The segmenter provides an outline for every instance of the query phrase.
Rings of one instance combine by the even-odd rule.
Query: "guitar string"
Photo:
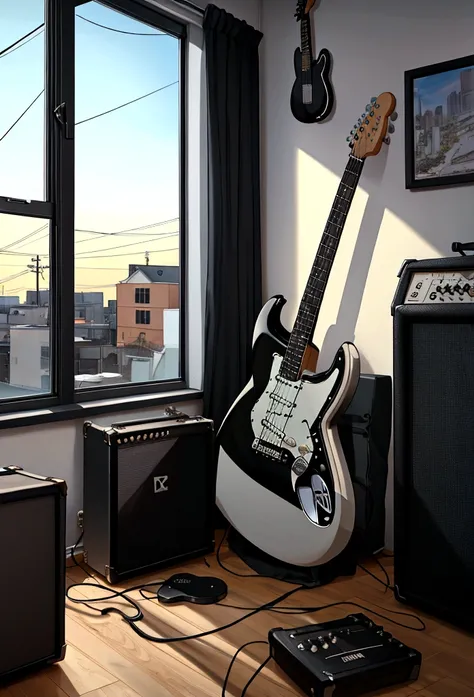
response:
[[[294,388],[294,383],[288,384],[281,372],[277,375],[286,382],[278,381],[277,389],[272,392],[269,399],[270,403],[266,413],[266,420],[273,428],[264,426],[260,434],[260,439],[264,440],[277,447],[281,447],[284,437],[279,436],[278,433],[284,433],[289,418],[294,407],[294,401],[287,399]],[[331,212],[328,222],[324,231],[320,245],[334,252],[332,260],[317,254],[315,264],[318,258],[325,260],[333,261],[342,232],[345,220],[349,211],[352,198],[346,199],[344,195],[341,197],[347,204],[347,210],[337,210],[341,215],[337,223],[333,220],[333,208]],[[338,192],[343,185],[347,188],[341,193],[345,194],[348,188],[355,192],[358,177],[362,169],[363,160],[351,156],[347,167],[341,179]],[[342,231],[337,235],[331,235],[329,231],[331,225],[335,225]],[[310,275],[307,286],[313,291],[317,290],[320,294],[320,289],[315,286]],[[279,399],[288,401],[289,415],[284,414],[284,406]],[[346,174],[356,177],[356,181],[350,181],[355,186],[350,186]],[[322,266],[320,271],[327,277],[328,271]],[[336,242],[333,247],[327,237],[335,239]],[[295,324],[301,323],[300,312]],[[317,279],[317,282],[326,283],[326,279]],[[322,299],[322,294],[316,300],[319,305]],[[282,412],[275,412],[275,404]],[[301,366],[302,355],[300,355],[300,364]],[[308,313],[308,309],[302,309]],[[299,342],[304,343],[304,339]]]
[[[308,289],[313,292],[308,295],[317,301],[315,307],[321,305],[323,294],[319,288],[312,283],[312,273],[319,259],[332,263],[339,244],[343,229],[352,201],[353,193],[347,200],[344,195],[348,188],[355,193],[363,164],[363,160],[352,155],[342,177],[338,192],[345,186],[341,197],[346,203],[346,208],[342,210],[336,207],[336,198],[333,204],[329,218],[323,233],[320,246],[332,251],[332,258],[327,254],[323,256],[317,253],[311,274],[307,284],[305,294]],[[281,374],[281,366],[277,378],[277,387],[269,396],[269,407],[266,412],[265,418],[270,427],[264,424],[260,434],[260,439],[281,449],[287,424],[296,403],[297,396],[292,400],[288,399],[295,385]],[[301,323],[301,309],[310,315],[310,311],[306,308],[300,308],[295,324],[298,330]],[[328,271],[321,265],[319,271],[325,275],[326,279],[315,279],[315,282],[327,283]],[[310,332],[308,336],[309,341],[314,322],[308,316],[306,328]],[[332,235],[329,231],[334,224],[340,230],[338,235]],[[301,364],[304,353],[300,346],[298,351],[300,355],[298,373],[301,368]],[[355,177],[355,181],[350,180],[353,186],[349,185],[348,174]],[[334,220],[334,210],[340,214],[337,218],[338,222]],[[319,297],[314,298],[314,291],[318,292]],[[304,337],[299,343],[305,343]],[[335,239],[335,243],[331,243],[331,239]],[[285,416],[285,406],[288,412]],[[275,408],[281,410],[276,413]],[[290,346],[291,338],[287,350]]]

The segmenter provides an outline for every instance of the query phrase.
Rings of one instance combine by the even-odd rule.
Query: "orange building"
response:
[[[117,346],[124,346],[132,344],[152,344],[158,348],[163,346],[163,311],[170,308],[175,309],[179,308],[179,268],[172,266],[138,265],[130,265],[128,278],[117,285]]]

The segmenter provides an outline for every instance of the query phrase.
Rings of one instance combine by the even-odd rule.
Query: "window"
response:
[[[140,304],[149,304],[150,302],[150,289],[148,288],[136,288],[135,291],[135,303]]]
[[[136,310],[136,324],[143,324],[150,325],[150,311],[148,310]]]
[[[0,130],[0,412],[40,405],[70,404],[75,401],[157,391],[158,384],[184,386],[181,297],[181,223],[185,197],[183,169],[185,108],[181,104],[184,84],[185,26],[138,0],[17,0],[0,4],[0,88],[2,96]],[[146,305],[151,309],[135,311],[135,304]],[[146,372],[137,364],[149,362]],[[147,325],[146,335],[137,325]]]

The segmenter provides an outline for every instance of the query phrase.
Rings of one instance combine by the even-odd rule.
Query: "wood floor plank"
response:
[[[74,646],[70,644],[67,648],[65,659],[48,670],[48,677],[54,682],[70,697],[76,697],[92,691],[110,684],[116,682],[117,678],[96,663]]]
[[[120,681],[114,683],[103,688],[92,691],[87,694],[87,697],[141,697],[141,695]]]
[[[169,690],[158,682],[154,678],[147,670],[141,670],[133,663],[120,653],[112,648],[104,641],[97,637],[95,633],[90,631],[72,617],[66,616],[66,634],[68,643],[78,647],[87,655],[97,662],[109,672],[114,675],[125,684],[136,691],[142,697],[172,697]]]
[[[474,697],[474,689],[466,686],[451,678],[446,678],[436,682],[429,687],[415,694],[419,697]]]
[[[351,604],[341,605],[303,614],[282,614],[266,611],[252,616],[241,623],[202,639],[168,644],[156,644],[141,638],[116,614],[101,615],[86,608],[67,603],[66,637],[69,646],[66,661],[35,676],[0,689],[1,697],[221,697],[223,679],[235,650],[248,641],[265,641],[272,627],[297,627],[305,624],[338,618],[354,612],[366,612],[398,639],[422,652],[424,661],[417,682],[395,686],[377,693],[381,697],[474,697],[474,636],[398,603],[377,581],[358,569],[354,577],[342,577],[324,587],[300,590],[281,604],[286,607],[319,607],[332,603],[357,603],[366,607],[365,611]],[[248,608],[257,607],[292,589],[291,585],[272,579],[235,576],[219,567],[215,555],[209,555],[207,567],[202,559],[193,560],[184,568],[191,573],[213,575],[225,580],[229,588],[229,594],[220,605],[201,606],[185,605],[166,606],[145,600],[135,591],[130,594],[139,604],[144,614],[140,627],[152,635],[166,637],[198,633],[222,626],[245,615]],[[301,697],[301,693],[276,665],[271,661],[248,690],[247,697]],[[236,697],[252,674],[268,654],[267,645],[255,644],[241,653],[235,664],[228,687],[228,697]],[[78,583],[77,596],[89,600],[104,592],[81,584],[85,581],[109,585],[101,577],[74,566],[67,569],[67,585]],[[224,544],[221,559],[229,569],[245,574],[252,573]],[[395,621],[409,624],[413,619],[389,611],[413,613],[423,618],[427,628],[424,633],[396,626]],[[123,589],[163,577],[158,573],[122,582],[114,588]],[[385,576],[375,562],[369,561],[363,564],[381,579]],[[115,599],[101,605],[113,605],[127,612],[132,609],[122,600]],[[393,560],[380,558],[392,580],[393,576]],[[182,565],[159,573],[167,577],[184,569]],[[375,611],[387,616],[387,620],[374,616]]]

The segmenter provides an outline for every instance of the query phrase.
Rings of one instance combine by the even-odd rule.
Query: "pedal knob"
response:
[[[305,648],[303,644],[304,643],[299,643],[301,644],[298,644],[297,648],[302,651],[306,650],[305,649]]]
[[[310,649],[312,653],[316,653],[318,650],[317,646],[314,644],[313,644]]]

